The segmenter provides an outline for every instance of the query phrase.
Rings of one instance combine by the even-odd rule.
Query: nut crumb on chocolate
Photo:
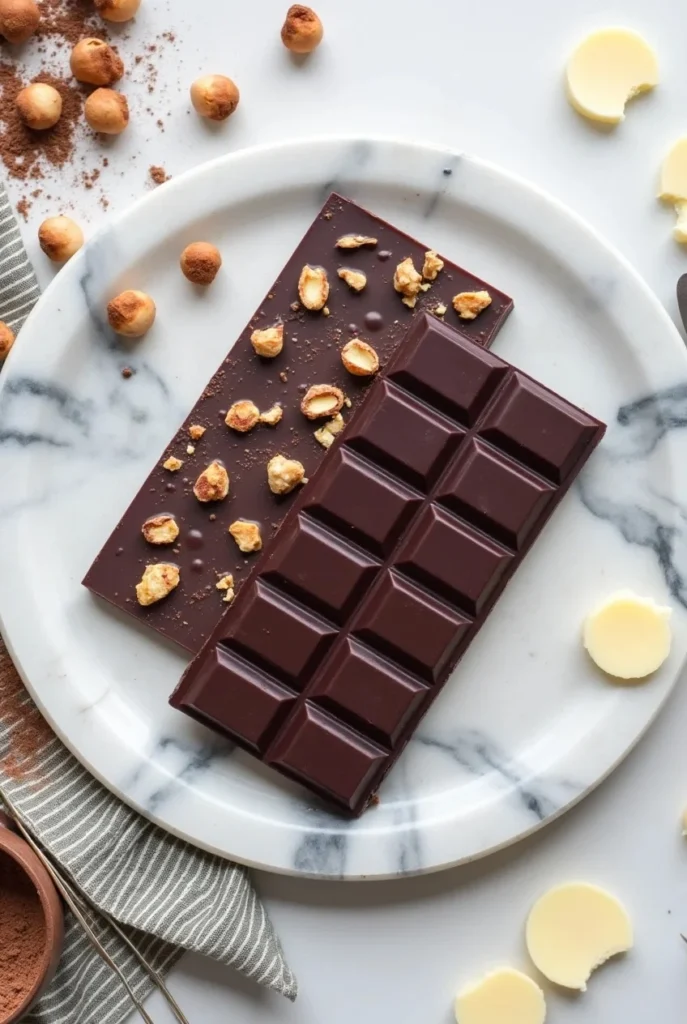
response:
[[[332,419],[314,432],[314,437],[323,447],[328,449],[333,443],[335,438],[343,429],[345,424],[341,413],[337,413]]]
[[[452,301],[453,307],[461,319],[468,320],[474,320],[480,313],[491,305],[492,299],[488,291],[477,291],[473,292],[463,292],[456,295]]]
[[[395,290],[402,295],[402,302],[411,309],[415,307],[418,295],[420,291],[422,282],[422,276],[415,267],[411,256],[407,258],[397,265],[393,278],[393,282]]]
[[[194,424],[189,427],[188,431],[189,435],[193,441],[197,441],[201,439],[205,433],[207,428],[198,424]]]
[[[348,268],[339,268],[337,272],[339,277],[355,292],[361,292],[367,286],[367,278],[364,272]]]
[[[375,247],[378,243],[378,239],[373,237],[359,234],[348,234],[340,237],[336,243],[336,247],[343,249],[355,249],[363,247]]]
[[[280,354],[283,348],[284,330],[284,324],[278,324],[274,326],[260,330],[255,330],[251,335],[251,343],[256,353],[265,358],[273,358]]]
[[[170,456],[162,464],[163,468],[171,472],[176,472],[180,470],[183,465],[183,461],[174,456]]]
[[[229,492],[229,476],[226,469],[219,461],[215,460],[209,464],[198,477],[193,488],[193,492],[198,501],[204,503],[224,500]]]
[[[225,420],[226,426],[233,430],[241,433],[245,433],[251,430],[257,425],[260,420],[260,413],[258,408],[251,400],[241,400],[234,403],[228,411]]]
[[[344,404],[344,395],[340,388],[332,385],[312,385],[302,399],[300,405],[301,412],[309,419],[314,419],[333,416],[340,411]]]
[[[143,523],[142,530],[143,537],[148,543],[156,545],[165,545],[174,543],[179,535],[180,529],[173,515],[166,514],[161,514],[150,518]]]
[[[323,267],[306,264],[301,272],[298,284],[299,299],[305,308],[311,311],[320,311],[325,307],[329,294],[329,285],[327,273]]]
[[[428,281],[434,281],[443,269],[445,265],[443,261],[434,250],[430,250],[425,253],[425,257],[422,272],[422,276]]]
[[[253,522],[242,520],[237,520],[228,527],[228,531],[234,539],[239,549],[243,553],[250,553],[258,551],[262,549],[262,540],[259,525]]]
[[[259,422],[269,426],[276,426],[281,420],[283,416],[283,407],[276,402],[270,409],[260,414]]]
[[[177,565],[169,563],[156,563],[146,566],[141,580],[135,587],[138,603],[142,606],[148,606],[161,600],[167,596],[178,586],[180,579],[180,571]]]
[[[267,465],[268,486],[274,494],[287,494],[300,484],[306,484],[305,469],[301,461],[289,459],[280,454],[273,457]]]

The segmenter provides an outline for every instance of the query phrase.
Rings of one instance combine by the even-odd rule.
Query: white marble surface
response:
[[[330,33],[327,45],[307,67],[294,67],[266,31],[271,19],[278,25],[282,5],[262,0],[259,18],[234,18],[222,3],[204,3],[196,25],[170,0],[166,10],[150,3],[145,14],[151,28],[177,27],[182,41],[179,81],[211,66],[234,73],[244,92],[244,106],[226,134],[210,133],[184,116],[185,94],[169,101],[179,124],[144,147],[139,182],[133,173],[107,187],[113,205],[122,207],[140,191],[148,163],[163,163],[171,174],[232,146],[327,130],[407,134],[475,151],[533,179],[577,209],[633,260],[673,313],[673,282],[687,263],[670,241],[671,214],[652,202],[657,166],[664,148],[682,131],[687,84],[681,76],[681,47],[687,16],[667,0],[625,2],[605,11],[601,21],[622,21],[645,32],[659,50],[664,70],[662,90],[638,104],[621,130],[610,136],[579,122],[562,101],[559,85],[562,57],[581,32],[600,23],[595,4],[585,0],[572,11],[534,0],[513,6],[492,0],[475,9],[462,4],[434,3],[421,10],[409,1],[318,5]],[[186,962],[177,972],[177,988],[193,1020],[340,1022],[351,1019],[448,1022],[448,1003],[457,983],[504,958],[522,961],[521,925],[528,902],[548,882],[575,875],[610,885],[627,903],[636,922],[638,946],[632,957],[600,974],[584,1001],[552,999],[551,1019],[570,1023],[584,1014],[609,1022],[679,1017],[687,994],[687,967],[677,930],[686,926],[684,858],[676,823],[686,785],[683,725],[687,705],[679,692],[653,731],[613,779],[575,811],[534,840],[479,865],[420,880],[362,886],[317,884],[265,877],[260,879],[303,989],[295,1008],[261,995],[207,964]]]

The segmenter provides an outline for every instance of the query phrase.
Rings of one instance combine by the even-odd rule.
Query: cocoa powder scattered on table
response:
[[[41,757],[47,745],[55,739],[53,732],[29,697],[4,647],[0,643],[0,723],[9,730],[10,735],[8,748],[0,760],[0,772],[16,780],[39,783],[41,776],[40,769]]]
[[[44,914],[38,893],[30,879],[17,863],[7,853],[0,853],[0,1017],[4,1019],[20,1006],[29,995],[37,980],[46,944],[46,926]]]

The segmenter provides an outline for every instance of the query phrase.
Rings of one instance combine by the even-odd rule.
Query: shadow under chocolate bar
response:
[[[362,813],[605,431],[602,423],[433,317],[422,314],[309,485],[303,488],[281,527],[208,642],[185,673],[170,702],[175,707],[224,734],[264,762],[354,815]]]
[[[274,534],[296,495],[274,496],[267,486],[266,465],[277,452],[302,462],[311,477],[327,453],[313,436],[317,426],[300,413],[300,399],[311,384],[330,384],[342,388],[355,408],[369,392],[369,379],[352,377],[343,367],[339,353],[344,343],[357,334],[373,343],[384,366],[416,317],[443,304],[446,318],[483,346],[489,347],[514,305],[507,295],[447,260],[436,280],[419,296],[415,309],[409,308],[392,286],[396,265],[409,255],[420,271],[428,248],[350,201],[332,194],[236,343],[153,468],[95,560],[83,582],[91,591],[194,654],[201,648],[226,609],[215,585],[220,574],[232,573],[238,587],[256,556],[241,554],[226,529],[237,518],[259,522],[264,543]],[[147,563],[160,560],[161,553],[180,568],[180,584],[166,599],[146,607],[137,604],[135,588]],[[235,433],[223,423],[228,409],[238,399],[250,399],[263,412],[279,402],[284,413],[277,427],[259,426],[247,433]],[[324,266],[329,281],[328,316],[300,307],[297,284],[304,264]],[[230,495],[219,503],[201,504],[193,494],[193,483],[214,459],[225,463],[231,478]],[[173,514],[181,532],[173,550],[151,547],[141,534],[143,522],[159,514]],[[250,342],[252,331],[283,322],[285,347],[275,359],[258,358]],[[460,320],[450,303],[456,292],[488,290],[492,303],[473,320]],[[364,272],[367,285],[357,294],[336,273],[342,267]],[[370,241],[354,249],[337,247],[337,241],[348,235],[365,235]],[[184,462],[179,472],[171,473],[161,465],[171,455]],[[194,440],[189,427],[204,427],[202,438]]]

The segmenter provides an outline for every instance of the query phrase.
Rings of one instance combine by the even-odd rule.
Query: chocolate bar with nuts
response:
[[[470,644],[606,430],[600,422],[448,326],[423,313],[307,488],[302,489],[279,531],[203,649],[187,669],[170,704],[229,737],[257,758],[353,815],[361,814]]]
[[[513,306],[510,298],[349,201],[332,194],[240,337],[159,459],[83,580],[92,591],[195,654],[212,632],[262,544],[269,540],[295,499],[300,484],[315,472],[336,434],[367,393],[378,364],[387,362],[412,322],[426,311],[434,312],[488,348]]]

